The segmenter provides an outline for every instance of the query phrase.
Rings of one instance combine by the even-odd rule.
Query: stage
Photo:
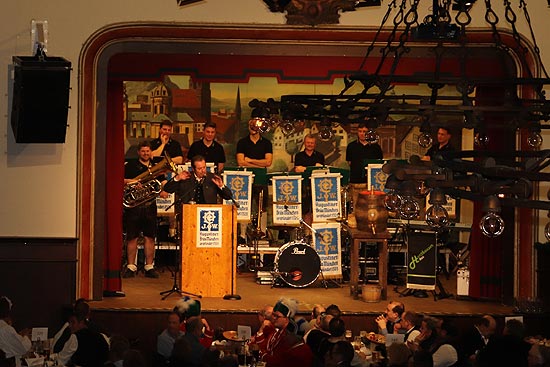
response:
[[[299,300],[299,313],[309,313],[315,304],[328,305],[332,303],[336,304],[347,314],[358,314],[381,313],[385,308],[388,301],[381,301],[377,303],[365,303],[361,298],[355,299],[350,295],[349,284],[343,283],[339,287],[335,281],[330,281],[328,290],[324,288],[319,279],[311,285],[303,288],[283,287],[272,287],[268,285],[260,285],[256,283],[255,274],[251,272],[242,272],[237,275],[236,292],[241,296],[241,300],[225,300],[221,298],[201,298],[202,310],[206,312],[254,312],[268,304],[274,304],[279,297],[290,297]],[[99,301],[92,302],[92,307],[97,310],[117,309],[132,310],[167,311],[171,309],[179,297],[173,294],[165,300],[161,300],[160,292],[171,288],[173,283],[169,270],[161,267],[160,278],[156,279],[145,278],[141,272],[136,278],[123,279],[123,290],[126,297],[109,297]],[[471,315],[488,313],[502,315],[512,313],[512,307],[503,305],[497,302],[477,301],[452,297],[435,301],[429,291],[429,298],[402,297],[394,290],[395,286],[390,284],[388,288],[388,300],[397,299],[404,302],[407,309],[434,315],[452,314],[457,315]],[[447,293],[456,294],[456,278],[454,274],[447,280],[444,275],[438,275]],[[401,285],[399,289],[404,290]]]

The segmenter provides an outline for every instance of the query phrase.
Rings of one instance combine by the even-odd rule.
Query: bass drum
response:
[[[275,272],[280,274],[281,279],[290,286],[295,287],[306,287],[315,281],[321,273],[321,260],[314,248],[303,242],[291,242],[282,246],[278,251],[275,258]]]

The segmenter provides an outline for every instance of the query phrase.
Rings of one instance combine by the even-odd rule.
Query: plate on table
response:
[[[374,333],[370,333],[367,335],[367,339],[371,342],[378,344],[385,344],[386,342],[386,337],[383,335]]]
[[[223,334],[224,338],[231,341],[244,342],[245,340],[241,338],[238,337],[237,331],[224,331]]]

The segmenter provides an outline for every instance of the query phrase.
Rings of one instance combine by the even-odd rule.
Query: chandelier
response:
[[[521,76],[513,69],[509,77],[501,78],[469,75],[466,71],[475,48],[470,47],[468,27],[471,21],[470,11],[476,0],[433,0],[431,12],[421,20],[418,11],[419,0],[392,0],[358,70],[343,78],[344,87],[338,95],[282,95],[279,102],[271,99],[266,102],[255,101],[252,107],[265,112],[260,127],[281,126],[283,131],[291,131],[295,121],[318,121],[323,137],[329,136],[335,124],[367,124],[370,138],[375,142],[377,138],[376,128],[389,125],[419,126],[420,130],[418,144],[425,148],[432,144],[431,129],[443,121],[452,121],[452,128],[474,129],[475,143],[482,147],[490,140],[485,116],[497,114],[508,130],[527,131],[530,150],[504,154],[484,150],[443,154],[426,163],[415,155],[406,163],[388,162],[383,169],[389,175],[387,184],[389,208],[403,219],[411,219],[418,215],[418,208],[408,199],[419,186],[433,192],[426,222],[435,229],[443,228],[448,225],[448,216],[443,208],[445,195],[483,202],[486,214],[479,225],[485,236],[494,237],[502,233],[504,223],[498,214],[501,205],[546,210],[550,210],[550,202],[533,200],[533,183],[550,180],[550,175],[540,172],[549,165],[550,151],[539,150],[542,143],[541,130],[550,128],[550,102],[546,99],[544,87],[550,85],[550,80],[541,59],[525,0],[519,0],[519,8],[514,10],[509,0],[504,1],[504,14],[499,17],[491,6],[491,0],[479,1],[485,5],[485,18],[490,28],[494,51],[503,56],[514,54],[518,69],[522,70]],[[409,75],[401,75],[396,72],[400,63],[411,51],[410,43],[423,43],[433,45],[430,50],[435,61],[433,72]],[[529,60],[525,42],[517,30],[518,9],[523,13],[531,38],[533,60]],[[504,98],[479,97],[476,93],[477,88],[496,87],[505,89]],[[503,43],[499,22],[502,17],[511,31],[515,45]],[[396,93],[396,85],[422,85],[427,93],[418,92],[402,94]],[[367,59],[372,58],[375,50],[379,51],[379,61],[373,73],[364,71]],[[458,73],[444,72],[444,65],[451,58],[458,58]],[[454,87],[456,92],[452,95],[440,93],[443,87]],[[505,70],[512,70],[509,64]]]

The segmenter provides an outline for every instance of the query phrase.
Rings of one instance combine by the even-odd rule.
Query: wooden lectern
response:
[[[204,297],[221,297],[227,294],[235,293],[236,275],[235,269],[236,259],[236,241],[237,225],[236,212],[231,205],[183,204],[182,211],[182,225],[181,282],[180,281],[182,291],[198,294]]]

